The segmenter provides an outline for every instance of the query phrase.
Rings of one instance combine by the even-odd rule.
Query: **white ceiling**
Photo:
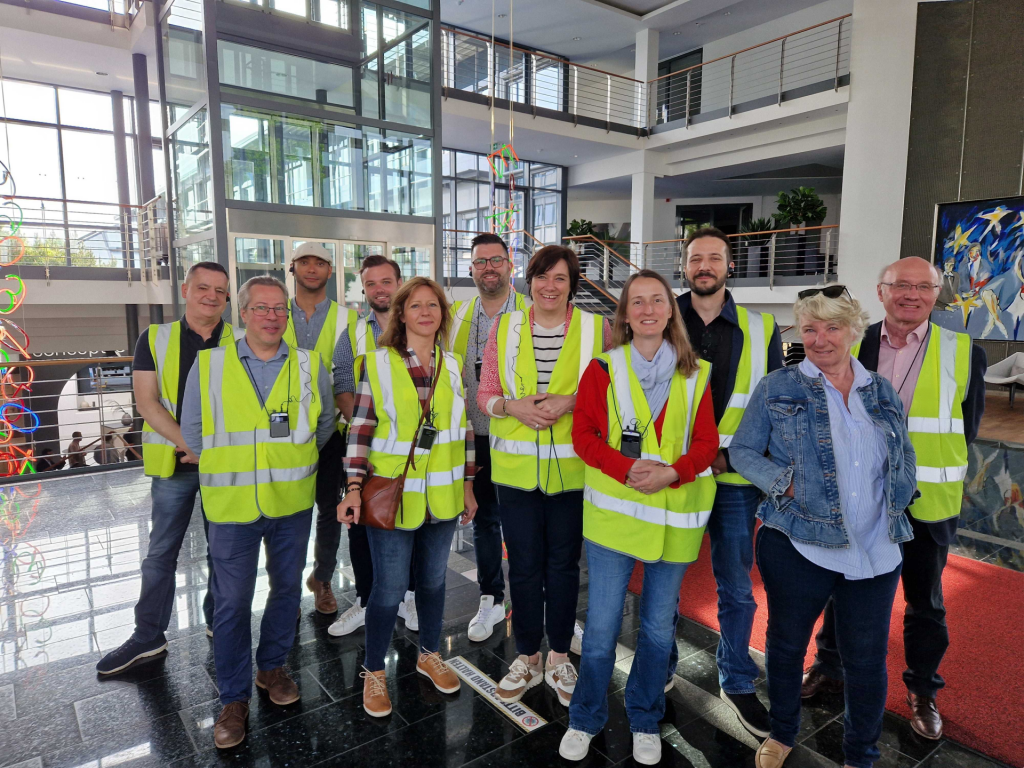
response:
[[[505,14],[504,18],[494,18],[495,36],[507,40],[510,35],[509,20],[514,20],[513,42],[548,51],[581,63],[600,61],[619,70],[632,68],[636,33],[645,28],[660,30],[659,58],[665,59],[703,46],[708,43],[818,4],[823,0],[556,0],[495,0],[495,14]],[[441,17],[443,22],[488,35],[492,29],[491,3],[486,0],[441,0]]]

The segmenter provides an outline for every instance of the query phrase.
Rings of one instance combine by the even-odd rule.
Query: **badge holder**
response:
[[[420,428],[417,438],[416,448],[429,451],[432,447],[438,434],[438,430],[430,424],[423,424]]]
[[[641,445],[642,437],[639,431],[630,429],[622,431],[620,451],[624,457],[632,459],[640,459],[641,455]]]
[[[288,414],[287,412],[275,412],[270,415],[270,438],[288,438],[290,435],[290,428]]]

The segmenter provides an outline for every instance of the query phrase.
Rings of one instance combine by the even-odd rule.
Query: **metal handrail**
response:
[[[563,240],[582,244],[589,242],[593,242],[601,246],[612,256],[618,259],[638,272],[641,268],[618,252],[612,247],[611,243],[619,243],[633,245],[638,245],[637,241],[609,240],[602,240],[591,234],[579,236],[568,236],[563,238]]]
[[[815,230],[838,229],[839,225],[814,225],[814,226],[767,230],[752,232],[747,232],[731,234],[727,234],[726,237],[732,239],[739,239],[762,234],[793,233],[803,232]],[[686,242],[686,238],[674,239],[645,241],[643,245],[670,243],[677,242],[681,243]]]

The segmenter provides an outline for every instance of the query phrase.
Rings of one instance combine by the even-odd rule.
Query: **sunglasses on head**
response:
[[[844,292],[850,295],[845,285],[834,284],[824,287],[813,288],[804,290],[798,293],[798,299],[805,299],[816,295],[820,293],[826,297],[832,299],[839,298]]]

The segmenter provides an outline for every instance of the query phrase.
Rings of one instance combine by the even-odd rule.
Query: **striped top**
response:
[[[849,542],[849,548],[828,548],[792,540],[795,548],[806,558],[820,567],[842,574],[851,580],[871,578],[892,572],[902,561],[900,545],[892,542],[889,536],[887,502],[884,491],[888,457],[885,435],[869,416],[860,395],[859,389],[870,385],[872,376],[856,358],[850,357],[855,378],[846,405],[842,394],[808,358],[799,363],[800,372],[811,378],[821,377],[827,397],[829,423],[836,466],[843,522]]]
[[[538,394],[545,394],[564,342],[566,324],[561,324],[554,328],[547,328],[535,323],[532,330],[532,338],[537,368],[538,384]]]

